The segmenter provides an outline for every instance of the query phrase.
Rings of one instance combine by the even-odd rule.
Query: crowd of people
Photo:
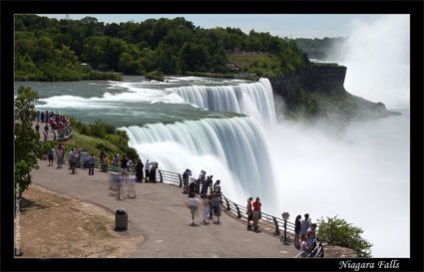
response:
[[[303,221],[301,215],[297,215],[295,221],[295,231],[294,246],[300,250],[299,257],[307,257],[311,252],[314,248],[316,244],[317,232],[316,234],[317,224],[315,223],[310,223],[309,213],[305,213]]]
[[[52,112],[46,111],[40,111],[38,110],[34,118],[34,121],[36,121],[35,130],[40,133],[40,127],[41,129],[40,123],[42,124],[46,123],[43,127],[43,131],[42,132],[44,137],[44,141],[48,141],[50,137],[48,132],[52,131],[54,133],[54,137],[56,137],[56,130],[58,133],[58,135],[61,135],[61,131],[66,128],[70,127],[70,118],[67,116],[59,114],[56,110],[56,112],[50,111]]]
[[[188,193],[188,200],[187,205],[190,211],[191,215],[191,226],[196,226],[195,217],[198,212],[200,207],[204,208],[201,213],[202,220],[201,222],[206,225],[212,222],[215,224],[220,224],[222,195],[221,185],[221,181],[217,180],[212,186],[213,181],[212,180],[213,176],[206,177],[206,171],[202,170],[199,175],[198,179],[189,182],[189,178],[191,174],[191,170],[187,169],[183,172],[184,188],[183,193]],[[200,195],[200,198],[197,196]]]
[[[222,196],[221,181],[217,180],[213,184],[213,175],[206,175],[206,170],[201,170],[197,179],[190,179],[192,173],[190,169],[186,169],[182,174],[183,182],[183,194],[188,194],[187,205],[190,211],[191,218],[190,223],[191,226],[197,226],[195,219],[197,214],[201,211],[201,223],[207,225],[211,222],[215,224],[220,224]],[[132,160],[123,155],[116,154],[113,159],[112,164],[112,170],[109,189],[111,195],[116,195],[118,200],[136,197],[135,184],[144,182],[156,182],[156,171],[158,168],[158,162],[150,162],[148,158],[143,165],[142,160]],[[72,174],[77,174],[77,168],[88,168],[88,175],[94,175],[94,169],[97,162],[99,163],[100,171],[108,174],[110,163],[108,155],[102,150],[97,160],[93,152],[90,156],[76,146],[69,151],[69,168]],[[307,257],[313,249],[316,243],[316,235],[317,224],[310,223],[309,214],[305,213],[303,221],[300,214],[295,218],[295,229],[294,246],[300,251],[299,257]],[[246,207],[247,230],[259,233],[259,219],[261,219],[261,210],[262,204],[259,197],[248,197]],[[57,159],[57,169],[61,169],[65,161],[65,148],[63,143],[60,143],[57,149],[51,149],[48,153],[49,166],[53,166],[54,162],[54,155]]]

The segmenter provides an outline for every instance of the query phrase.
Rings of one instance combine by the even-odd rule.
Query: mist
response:
[[[389,108],[408,107],[410,99],[409,90],[410,38],[410,20],[409,15],[383,15],[374,21],[353,21],[351,25],[351,31],[347,40],[342,44],[333,58],[339,62],[339,64],[347,67],[347,71],[344,86],[347,91],[353,94],[364,98],[373,102],[382,102]]]
[[[348,67],[344,87],[350,93],[374,102],[383,102],[387,108],[399,111],[403,115],[362,122],[351,122],[345,129],[337,130],[323,122],[310,125],[285,120],[284,115],[285,105],[281,98],[275,97],[275,103],[279,124],[268,131],[267,138],[273,167],[278,184],[276,189],[280,197],[278,206],[271,208],[273,214],[290,213],[290,221],[298,215],[309,213],[312,221],[337,216],[363,230],[362,237],[373,244],[372,257],[410,257],[410,127],[409,104],[409,16],[399,15],[390,15],[371,22],[353,22],[350,37],[334,58],[339,64]],[[395,238],[397,245],[392,245]]]

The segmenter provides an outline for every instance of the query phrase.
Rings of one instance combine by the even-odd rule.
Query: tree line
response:
[[[225,74],[232,72],[227,56],[230,52],[239,51],[261,52],[272,56],[274,65],[265,68],[272,74],[282,75],[298,71],[311,65],[306,55],[293,41],[252,30],[247,34],[235,27],[206,29],[198,27],[181,17],[173,19],[149,19],[139,23],[132,22],[104,24],[93,17],[88,17],[78,20],[48,18],[36,15],[15,15],[15,80],[59,81],[93,79],[119,79],[119,74],[134,75],[145,75],[151,73],[182,75],[192,72],[215,73]]]

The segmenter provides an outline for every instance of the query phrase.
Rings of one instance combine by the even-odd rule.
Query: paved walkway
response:
[[[292,246],[282,244],[280,240],[265,233],[256,233],[246,230],[246,226],[222,212],[221,225],[212,224],[204,225],[200,223],[200,213],[196,219],[198,226],[190,227],[191,218],[189,210],[186,206],[187,195],[182,193],[182,189],[174,185],[158,183],[137,183],[135,187],[137,197],[132,199],[119,200],[109,194],[109,182],[110,174],[103,173],[96,169],[94,175],[88,175],[88,169],[78,169],[75,175],[71,174],[66,163],[62,169],[56,169],[56,161],[54,166],[48,166],[48,161],[39,161],[40,168],[31,172],[33,183],[60,193],[83,199],[104,207],[114,213],[118,209],[123,208],[127,209],[129,222],[126,234],[145,237],[145,241],[138,245],[138,250],[128,257],[133,258],[212,258],[216,257],[233,258],[291,258],[298,254],[298,250]]]

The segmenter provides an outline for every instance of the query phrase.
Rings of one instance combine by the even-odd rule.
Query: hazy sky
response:
[[[357,21],[373,22],[382,16],[381,14],[290,14],[199,14],[100,14],[69,14],[69,19],[78,20],[88,16],[97,18],[99,22],[110,23],[116,23],[132,21],[138,23],[148,19],[183,17],[195,25],[203,28],[226,27],[230,27],[239,28],[246,33],[253,29],[258,32],[268,32],[273,35],[283,37],[300,38],[347,37]],[[60,19],[65,19],[67,14],[38,14],[41,16]]]

